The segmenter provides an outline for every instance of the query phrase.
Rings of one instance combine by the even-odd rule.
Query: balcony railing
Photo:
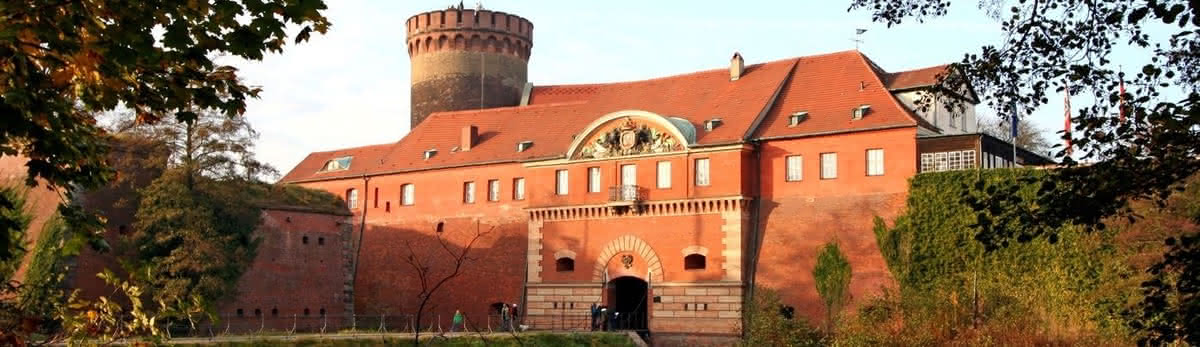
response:
[[[636,203],[645,200],[645,189],[642,188],[636,185],[617,185],[609,188],[609,203]]]

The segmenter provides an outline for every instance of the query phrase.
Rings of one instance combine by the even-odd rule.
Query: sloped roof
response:
[[[296,182],[490,163],[559,158],[565,155],[571,142],[591,122],[604,115],[623,110],[641,110],[685,120],[696,128],[696,146],[704,146],[737,143],[750,139],[917,125],[922,122],[895,100],[881,75],[890,75],[875,67],[857,50],[787,59],[748,66],[740,79],[730,82],[728,69],[724,68],[640,81],[596,84],[544,86],[532,88],[528,106],[433,113],[399,142],[313,153],[282,178],[280,182]],[[460,143],[463,128],[473,125],[478,128],[478,143],[469,151],[454,150]],[[354,156],[349,170],[318,172],[327,161],[342,156]],[[788,127],[788,115],[799,111],[809,112],[809,118],[796,127]],[[872,109],[862,120],[851,120],[851,109],[866,104]],[[703,130],[704,121],[721,117],[722,125],[710,131]],[[518,153],[517,143],[532,140],[532,147]],[[427,161],[422,155],[430,148],[438,152]]]
[[[882,74],[881,78],[886,86],[888,90],[900,90],[932,86],[938,83],[938,76],[947,73],[952,65],[947,64],[935,66],[905,71]]]

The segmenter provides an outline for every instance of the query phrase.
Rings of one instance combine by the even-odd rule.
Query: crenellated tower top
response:
[[[498,11],[452,8],[426,12],[412,16],[406,21],[408,49],[411,58],[424,54],[451,50],[496,53],[512,55],[527,61],[531,53],[533,24],[528,20],[519,16]]]

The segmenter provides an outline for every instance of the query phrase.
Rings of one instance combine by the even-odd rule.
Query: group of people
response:
[[[609,323],[614,317],[610,317],[611,314],[615,314],[615,312],[611,312],[606,305],[598,305],[593,302],[590,308],[591,318],[591,324],[590,326],[592,331],[608,331],[611,327]]]
[[[502,302],[498,302],[491,305],[494,313],[499,315],[501,320],[501,330],[516,330],[518,326],[519,316],[519,306],[516,304],[507,304]],[[456,310],[452,320],[452,324],[450,328],[450,332],[455,332],[464,331],[465,318],[460,310]]]

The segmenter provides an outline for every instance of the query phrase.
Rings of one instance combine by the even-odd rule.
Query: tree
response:
[[[481,232],[477,229],[466,243],[458,252],[453,251],[447,240],[443,237],[444,231],[439,230],[434,234],[440,249],[445,252],[450,265],[448,269],[434,269],[431,260],[419,255],[413,247],[412,241],[406,239],[404,243],[408,254],[403,260],[414,270],[416,280],[419,285],[419,291],[417,297],[420,301],[414,313],[415,318],[414,335],[414,346],[419,346],[423,313],[431,298],[447,283],[461,274],[466,264],[475,259],[469,257],[470,252],[480,238],[493,232],[494,226],[487,231]]]
[[[229,188],[245,186],[245,182],[231,181],[218,181],[199,176],[192,187],[188,186],[187,175],[183,170],[172,169],[143,190],[130,242],[133,260],[124,265],[130,268],[130,272],[152,271],[145,279],[155,299],[168,302],[183,298],[198,297],[207,302],[215,302],[232,292],[237,280],[254,257],[258,241],[252,234],[261,221],[260,207],[252,204],[248,195],[231,192]]]
[[[0,114],[4,114],[4,126],[0,128],[0,155],[15,155],[29,158],[26,184],[33,186],[40,178],[53,188],[96,188],[115,177],[106,160],[106,132],[95,124],[95,115],[121,107],[133,110],[138,121],[150,124],[169,117],[184,121],[197,118],[195,110],[212,110],[232,117],[244,113],[246,97],[256,97],[260,89],[248,87],[238,80],[236,68],[216,64],[211,58],[220,54],[259,61],[267,52],[280,52],[289,38],[287,25],[299,26],[294,42],[306,41],[313,31],[325,33],[330,24],[321,12],[326,8],[323,0],[117,1],[48,1],[0,0]],[[94,231],[99,219],[67,204],[59,208],[66,220]],[[12,245],[0,245],[0,261],[14,257]],[[0,230],[12,230],[17,222],[0,216]],[[0,196],[0,208],[12,208],[13,202]]]
[[[837,316],[841,310],[848,292],[851,275],[851,268],[847,258],[842,253],[836,243],[830,242],[825,245],[818,255],[817,261],[812,271],[817,291],[825,305],[827,313],[826,320],[828,331],[832,331]]]
[[[1069,148],[1059,148],[1058,156],[1066,166],[1052,172],[1050,181],[1038,192],[1032,207],[1016,213],[990,214],[1022,201],[1014,189],[993,191],[983,196],[965,197],[976,212],[976,239],[991,250],[1043,237],[1052,242],[1057,240],[1056,230],[1065,225],[1080,225],[1095,229],[1105,228],[1104,218],[1115,215],[1133,218],[1127,202],[1134,200],[1164,201],[1200,168],[1200,63],[1200,2],[1178,0],[1106,1],[1036,0],[1011,3],[995,0],[981,0],[979,5],[998,21],[1006,37],[999,46],[988,45],[964,57],[959,67],[993,109],[1009,115],[1008,105],[1022,105],[1022,115],[1047,103],[1052,95],[1088,96],[1095,102],[1073,110],[1071,132],[1062,132],[1062,138],[1072,140],[1076,153],[1072,155]],[[1187,280],[1175,282],[1147,281],[1141,309],[1163,313],[1172,320],[1159,322],[1161,329],[1135,325],[1144,331],[1141,343],[1159,345],[1181,340],[1200,345],[1200,308],[1195,303],[1200,292],[1200,284]],[[947,15],[951,0],[852,0],[849,8],[870,10],[875,21],[892,25]],[[1200,278],[1200,258],[1190,251],[1198,242],[1168,241],[1173,248],[1151,272],[1162,271],[1183,279]],[[1111,61],[1115,47],[1126,47],[1151,59],[1133,74],[1125,74]],[[1152,294],[1160,284],[1176,300],[1163,304]],[[1118,90],[1122,81],[1128,88],[1123,95]],[[1017,222],[1021,228],[1000,227]],[[1089,165],[1076,165],[1076,160],[1086,161]]]
[[[1018,121],[1018,133],[1016,141],[1016,145],[1031,152],[1044,155],[1050,152],[1054,145],[1043,136],[1046,131],[1029,121]],[[995,137],[1009,141],[1012,135],[1011,125],[1010,121],[1000,117],[995,117],[983,116],[980,121],[980,130]]]
[[[252,181],[277,176],[278,171],[268,164],[257,160],[254,155],[254,141],[260,136],[245,117],[229,117],[211,110],[195,110],[196,118],[188,120],[168,119],[152,124],[145,124],[130,120],[118,125],[118,130],[149,141],[165,144],[167,157],[164,161],[171,167],[180,170],[185,176],[185,181],[191,190],[198,176],[203,176],[215,179],[237,179]],[[155,152],[146,154],[154,157]]]

